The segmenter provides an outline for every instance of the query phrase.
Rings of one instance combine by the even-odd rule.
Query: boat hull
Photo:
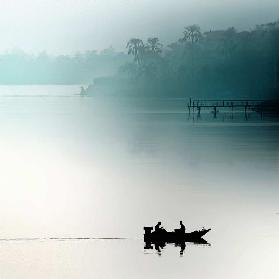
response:
[[[179,242],[206,242],[202,237],[212,229],[202,229],[204,230],[194,231],[189,233],[173,232],[162,231],[158,232],[146,232],[144,235],[144,241],[147,242],[153,242],[151,243],[158,242],[174,242],[172,243]]]

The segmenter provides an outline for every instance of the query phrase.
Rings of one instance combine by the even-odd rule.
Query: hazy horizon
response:
[[[205,30],[227,28],[233,26],[240,30],[253,28],[257,24],[278,20],[279,2],[274,0],[270,0],[263,2],[259,0],[250,0],[243,3],[239,0],[235,1],[228,1],[212,0],[207,2],[190,0],[169,0],[163,1],[155,0],[151,2],[147,0],[121,0],[117,1],[109,0],[83,0],[79,1],[71,0],[14,0],[10,1],[2,0],[0,23],[2,38],[0,53],[15,49],[19,49],[25,52],[35,54],[44,51],[50,54],[71,54],[88,50],[101,50],[111,46],[117,50],[124,50],[128,39],[132,37],[139,37],[145,39],[151,36],[158,36],[164,44],[180,38],[185,25],[198,24]]]

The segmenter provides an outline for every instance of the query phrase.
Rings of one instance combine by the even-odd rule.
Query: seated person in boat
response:
[[[161,226],[161,221],[160,223],[159,221],[155,227],[155,231],[154,232],[162,234],[160,233],[166,233],[167,231],[162,227]]]
[[[181,233],[185,233],[186,229],[183,223],[182,222],[181,220],[180,223],[180,229],[179,229]]]
[[[161,222],[160,223],[159,221],[155,227],[155,232],[159,232],[163,229],[159,226],[161,226]]]

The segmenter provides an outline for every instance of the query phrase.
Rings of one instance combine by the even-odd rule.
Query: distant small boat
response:
[[[86,96],[87,95],[87,91],[86,90],[88,89],[86,89],[82,86],[81,85],[80,96]]]
[[[173,243],[186,242],[190,242],[203,243],[203,242],[207,243],[202,237],[210,231],[212,229],[207,229],[203,228],[202,230],[198,230],[191,232],[187,233],[183,233],[178,229],[173,230],[175,231],[169,232],[163,229],[157,232],[153,231],[153,227],[144,227],[144,232],[145,230],[144,237],[144,241],[147,242],[153,242],[151,243],[158,242],[166,242]]]

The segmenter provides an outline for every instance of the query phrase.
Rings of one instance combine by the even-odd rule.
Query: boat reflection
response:
[[[161,251],[165,248],[166,244],[173,244],[177,247],[180,247],[180,255],[182,256],[186,247],[186,242],[191,243],[197,245],[205,245],[210,246],[210,244],[202,238],[212,229],[208,229],[202,228],[201,230],[197,230],[190,232],[185,232],[185,227],[180,220],[181,229],[175,229],[172,231],[168,231],[161,227],[161,222],[158,222],[154,229],[151,227],[144,227],[144,239],[145,245],[144,249],[146,250],[155,248],[158,254],[161,255]]]
[[[146,254],[147,252],[147,250],[153,250],[155,249],[157,254],[160,256],[161,256],[162,252],[162,250],[164,250],[167,244],[173,245],[180,248],[180,256],[183,256],[186,248],[186,242],[194,245],[205,246],[210,246],[212,245],[205,240],[201,238],[201,239],[194,241],[152,241],[145,241],[145,244],[144,249]]]

